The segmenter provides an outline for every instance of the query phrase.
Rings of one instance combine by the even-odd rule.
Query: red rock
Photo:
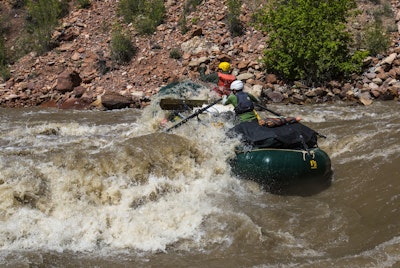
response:
[[[110,110],[115,109],[127,108],[128,107],[134,103],[131,97],[124,96],[114,92],[108,92],[101,97],[101,102],[102,104],[105,108]]]
[[[82,80],[79,75],[76,71],[65,70],[65,71],[60,74],[57,79],[57,81],[56,90],[62,93],[68,92],[73,90],[74,87],[79,86],[82,81]]]

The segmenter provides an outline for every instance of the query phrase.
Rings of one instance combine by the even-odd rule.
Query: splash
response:
[[[184,244],[203,239],[203,221],[218,210],[209,196],[224,191],[232,181],[226,160],[232,153],[234,144],[226,140],[223,130],[215,127],[208,120],[190,122],[176,131],[176,134],[168,134],[159,130],[151,132],[149,128],[158,118],[143,118],[148,124],[135,123],[127,124],[96,125],[83,123],[48,123],[30,122],[22,128],[17,127],[8,131],[3,138],[8,144],[0,159],[0,218],[2,225],[0,232],[0,248],[10,250],[94,251],[98,250],[135,249],[141,251],[165,251],[168,246],[178,243],[185,248]]]

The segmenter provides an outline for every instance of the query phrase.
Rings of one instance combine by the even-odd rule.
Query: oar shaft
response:
[[[185,123],[192,118],[198,116],[200,114],[205,111],[212,106],[216,104],[222,100],[222,98],[221,98],[217,100],[203,108],[199,109],[194,113],[185,118],[181,121],[178,123],[167,129],[166,128],[166,132],[170,132],[169,131],[178,127]]]
[[[272,110],[271,110],[264,106],[257,103],[255,103],[256,105],[257,106],[267,111],[268,111],[273,114],[277,116],[281,117],[284,116],[280,114]]]

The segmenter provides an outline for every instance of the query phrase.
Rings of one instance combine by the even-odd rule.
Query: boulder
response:
[[[76,71],[66,70],[60,74],[57,78],[56,90],[60,92],[60,93],[64,93],[72,91],[73,89],[81,84],[82,80],[79,75]]]
[[[134,102],[131,97],[128,97],[115,92],[106,92],[101,98],[101,100],[102,106],[109,110],[127,108],[134,104]]]
[[[284,97],[281,92],[275,91],[269,93],[268,92],[267,97],[270,99],[275,103],[279,103],[283,101]]]

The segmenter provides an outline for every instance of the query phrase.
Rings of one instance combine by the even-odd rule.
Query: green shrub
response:
[[[154,33],[158,24],[157,25],[151,17],[144,16],[137,19],[136,22],[135,27],[136,25],[136,29],[140,35],[150,35]]]
[[[0,34],[0,77],[4,80],[2,81],[7,81],[10,77],[10,73],[8,67],[8,61],[6,48],[5,46],[5,42],[2,36]]]
[[[164,18],[165,12],[164,0],[120,0],[118,8],[118,13],[124,18],[125,22],[130,23],[132,22],[135,26],[137,31],[141,34],[152,34],[156,29],[156,27],[162,23]]]
[[[187,21],[185,13],[184,13],[178,22],[178,25],[182,34],[186,34],[189,30],[189,27],[187,25]]]
[[[243,29],[243,25],[239,18],[241,13],[241,0],[228,0],[227,5],[228,3],[228,13],[227,17],[230,33],[231,31],[232,36],[238,36],[243,35],[244,30]]]
[[[272,0],[267,7],[255,15],[256,24],[269,35],[263,61],[268,72],[277,74],[288,80],[303,80],[306,84],[323,83],[334,78],[339,78],[355,70],[359,70],[361,66],[354,66],[355,62],[350,52],[349,47],[352,42],[352,37],[346,30],[346,22],[351,10],[355,5],[355,0],[335,0],[325,1],[303,0]]]
[[[194,17],[191,19],[191,23],[195,25],[199,22],[200,19],[198,17]]]
[[[0,76],[3,80],[4,82],[10,79],[11,78],[11,74],[7,66],[0,66]]]
[[[13,8],[18,9],[16,8],[21,8],[25,6],[27,1],[25,0],[11,0],[10,3],[11,4]]]
[[[201,4],[202,0],[186,0],[184,7],[184,12],[186,13],[190,13],[194,11],[199,4]]]
[[[179,49],[177,48],[175,48],[171,50],[170,53],[170,58],[176,59],[180,59],[182,56],[182,55]]]
[[[8,16],[0,14],[0,38],[4,35],[8,34],[11,28],[11,18]]]
[[[119,27],[113,31],[110,46],[112,59],[118,63],[127,63],[136,55],[137,51],[137,47],[133,45],[132,41],[128,33],[124,33]]]
[[[51,34],[54,28],[58,25],[58,19],[64,16],[68,13],[68,4],[67,0],[60,1],[56,0],[28,0],[27,5],[27,31],[31,38],[31,43],[29,47],[33,49],[39,53],[42,53],[50,49],[50,44]]]
[[[350,73],[348,74],[354,73],[358,73],[362,72],[363,62],[364,59],[370,55],[370,52],[367,50],[358,50],[354,52],[349,61],[343,62],[341,64],[341,68],[339,69],[343,70],[344,73]]]
[[[180,29],[182,34],[184,34],[188,32],[190,28],[187,25],[187,20],[186,18],[187,14],[188,14],[194,11],[198,5],[203,1],[201,0],[186,0],[184,5],[181,17],[178,22],[178,25]],[[192,18],[191,21],[192,24],[197,24],[199,20],[199,18],[195,17],[197,18]]]
[[[369,0],[370,2],[377,5],[378,3],[379,5],[381,1],[379,0]]]
[[[89,8],[91,5],[90,0],[77,0],[79,7],[85,9]]]
[[[385,30],[382,24],[378,22],[375,22],[366,27],[364,39],[365,46],[367,50],[369,50],[372,55],[376,55],[380,53],[385,52],[388,48],[390,44],[390,36],[386,34]]]

